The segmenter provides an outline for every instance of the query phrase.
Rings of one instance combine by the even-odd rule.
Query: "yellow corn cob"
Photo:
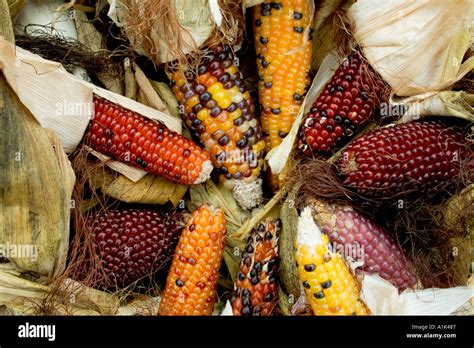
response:
[[[259,77],[258,88],[261,107],[261,115],[262,129],[267,151],[279,145],[283,139],[289,132],[302,103],[308,87],[310,83],[309,72],[312,51],[311,34],[311,29],[307,30],[312,22],[310,0],[284,0],[277,2],[270,0],[266,0],[259,6],[254,6],[253,10],[254,18],[254,31]]]
[[[361,290],[359,283],[340,254],[331,251],[328,247],[329,240],[327,236],[321,232],[313,220],[310,207],[306,207],[299,218],[295,255],[299,276],[306,294],[307,299],[315,315],[366,315],[371,314],[360,297]]]
[[[220,265],[222,261],[224,248],[224,242],[226,234],[226,222],[223,211],[210,205],[204,204],[195,211],[182,233],[174,256],[160,304],[159,315],[177,316],[182,315],[211,315],[216,299],[216,291]]]
[[[260,173],[263,162],[265,143],[262,137],[260,126],[255,114],[255,107],[248,91],[246,90],[242,76],[234,62],[229,48],[219,46],[212,49],[207,49],[202,61],[195,74],[190,71],[174,70],[171,75],[173,85],[172,89],[181,105],[181,115],[186,124],[210,155],[220,179],[228,189],[234,189],[234,193],[239,190],[251,193],[261,191],[261,180],[257,180]],[[261,202],[261,195],[257,195],[252,199],[239,200],[239,191],[236,198],[243,208],[253,208]]]

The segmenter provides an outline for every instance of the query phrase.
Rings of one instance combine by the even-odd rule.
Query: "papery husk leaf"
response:
[[[143,92],[147,98],[149,102],[149,106],[154,108],[166,114],[170,114],[167,107],[161,99],[144,73],[139,66],[135,63],[133,63],[133,68],[135,72],[135,78],[139,87]]]
[[[212,182],[212,180],[209,180],[203,184],[192,186],[190,189],[190,199],[187,203],[188,207],[192,212],[194,210],[199,206],[204,203],[212,204],[220,208],[224,211],[227,222],[227,229],[228,235],[232,235],[235,231],[239,229],[247,218],[248,214],[241,210],[234,198],[231,191],[227,189],[221,184],[217,185]]]
[[[285,201],[281,206],[280,214],[280,218],[282,222],[282,229],[280,233],[279,240],[280,266],[280,278],[283,288],[287,294],[292,294],[294,299],[300,295],[300,285],[297,268],[296,267],[294,243],[296,239],[298,219],[298,214],[295,201],[300,185],[296,185],[289,193]]]
[[[106,49],[105,41],[103,36],[88,19],[84,11],[75,10],[75,22],[78,39],[84,46],[89,48],[93,52],[99,52]],[[97,74],[98,78],[108,90],[121,95],[124,95],[124,89],[120,78],[109,74]]]
[[[459,233],[466,234],[474,234],[474,184],[471,184],[456,195],[450,198],[445,204],[445,208],[440,210],[444,213],[442,219],[444,226],[445,226]]]
[[[125,305],[118,308],[117,315],[132,316],[153,316],[157,315],[161,298],[159,297],[153,297],[144,295],[140,295],[129,302]]]
[[[117,311],[118,303],[118,299],[111,294],[86,287],[68,278],[63,285],[63,290],[59,290],[56,294],[51,295],[51,287],[37,283],[9,273],[0,270],[0,305],[7,306],[7,314],[21,315],[113,315]]]
[[[401,122],[410,122],[419,118],[429,116],[450,116],[462,118],[470,122],[474,122],[474,94],[470,94],[463,91],[442,91],[435,93],[428,93],[424,95],[419,95],[406,98],[397,98],[396,96],[392,96],[390,102],[393,105],[398,105],[399,110],[406,110],[401,119]]]
[[[174,94],[168,85],[165,83],[152,80],[149,80],[151,84],[159,96],[166,106],[170,114],[175,117],[180,118],[179,108],[179,104]]]
[[[408,96],[443,90],[447,89],[474,68],[474,57],[469,58],[461,64],[464,56],[472,43],[472,37],[474,30],[472,1],[468,0],[436,1],[404,1],[400,0],[380,3],[374,0],[359,0],[349,9],[347,14],[352,23],[352,31],[355,39],[362,48],[364,55],[370,64],[391,87],[394,93],[400,96]],[[449,26],[443,25],[450,22]]]
[[[4,37],[8,42],[13,43],[14,43],[14,36],[12,20],[11,21],[10,15],[9,4],[7,0],[0,0],[0,35]]]
[[[26,5],[27,4],[27,0],[7,0],[8,5],[10,13],[10,15],[12,19],[16,18]]]
[[[20,246],[27,245],[36,248],[38,254],[27,257],[9,257],[8,259],[23,269],[31,271],[45,278],[52,278],[64,270],[69,237],[69,225],[71,197],[74,181],[74,175],[59,143],[55,141],[55,150],[51,145],[47,132],[37,122],[28,110],[23,106],[18,98],[6,82],[4,77],[0,74],[0,128],[5,133],[0,144],[0,162],[3,168],[0,172],[2,185],[0,199],[0,243]]]
[[[147,175],[139,181],[134,182],[122,175],[117,176],[107,171],[96,171],[91,178],[95,187],[100,189],[103,194],[124,202],[130,203],[155,204],[164,205],[169,201],[176,207],[187,191],[187,186],[176,184],[164,178],[152,175]]]

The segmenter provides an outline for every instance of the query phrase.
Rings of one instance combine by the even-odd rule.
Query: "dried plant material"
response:
[[[217,185],[209,179],[208,181],[202,184],[194,186],[190,188],[190,200],[187,205],[191,211],[195,210],[197,207],[206,202],[220,208],[224,211],[227,223],[227,227],[228,235],[230,235],[240,228],[248,217],[248,214],[242,211],[233,197],[231,192],[221,185]]]
[[[392,88],[394,93],[401,96],[408,96],[447,89],[474,68],[474,56],[461,63],[463,58],[471,43],[471,38],[474,31],[472,2],[468,0],[413,2],[400,0],[381,3],[374,0],[362,0],[353,5],[348,11],[348,15],[352,23],[354,38],[362,48],[364,55],[372,66]],[[447,27],[444,23],[451,23]]]
[[[474,94],[469,94],[463,91],[440,91],[442,92],[430,93],[404,98],[393,96],[390,101],[391,107],[401,111],[401,122],[410,122],[424,116],[432,116],[436,115],[443,116],[450,116],[462,118],[474,123]]]
[[[100,53],[105,51],[106,49],[105,41],[103,36],[88,19],[84,11],[75,10],[75,19],[76,29],[78,37],[78,41],[91,50],[89,51]],[[121,95],[124,95],[124,91],[122,82],[120,76],[116,76],[106,73],[97,73],[98,78],[108,90]]]
[[[7,135],[0,144],[0,159],[3,169],[0,173],[2,185],[0,200],[0,242],[4,245],[9,245],[5,257],[23,269],[31,271],[43,277],[50,278],[60,274],[65,267],[69,235],[69,221],[72,189],[74,181],[74,175],[58,141],[54,139],[55,150],[51,145],[46,132],[23,105],[1,75],[0,80],[0,92],[1,128]],[[48,202],[48,209],[45,209],[45,202]]]
[[[133,68],[135,72],[135,78],[137,83],[139,87],[143,92],[147,98],[149,102],[149,106],[154,108],[164,113],[169,114],[169,112],[166,106],[159,96],[146,76],[139,66],[135,63],[133,63]]]
[[[158,311],[161,298],[159,297],[153,297],[144,295],[140,295],[135,298],[129,302],[125,305],[118,308],[117,315],[132,316],[155,316]]]
[[[474,296],[474,288],[464,286],[445,289],[440,289],[434,288],[422,290],[406,290],[399,295],[397,288],[385,280],[375,275],[366,275],[363,280],[362,285],[362,296],[371,311],[375,315],[450,315],[463,305],[469,304],[469,302]]]
[[[153,204],[157,204],[164,205],[169,201],[176,207],[187,191],[187,186],[176,184],[164,178],[151,175],[147,175],[139,181],[134,182],[122,175],[116,176],[111,173],[106,171],[99,170],[92,174],[92,181],[95,187],[101,190],[103,194],[124,202],[130,203]]]
[[[90,120],[93,108],[93,93],[123,107],[163,123],[171,130],[181,133],[181,120],[163,113],[122,96],[100,88],[75,77],[64,70],[59,63],[45,60],[18,47],[16,49],[4,40],[0,38],[0,64],[8,82],[13,88],[24,105],[28,108],[43,127],[52,129],[56,132],[67,154],[74,151],[81,140]],[[130,167],[128,171],[137,173],[137,169]],[[49,93],[43,93],[46,89]]]
[[[158,63],[168,62],[177,59],[185,61],[185,55],[196,50],[217,31],[225,19],[217,0],[153,0],[144,2],[133,0],[125,0],[121,1],[109,0],[110,8],[108,15],[119,27],[123,27],[133,46],[139,52],[145,54]]]
[[[138,86],[135,76],[135,75],[132,69],[131,63],[129,58],[125,58],[124,61],[124,71],[125,97],[126,97],[133,100],[137,100]]]
[[[179,104],[174,94],[169,86],[165,83],[152,80],[149,80],[154,89],[166,106],[166,108],[172,116],[180,118],[179,108]]]
[[[23,10],[27,3],[27,0],[7,0],[8,5],[10,13],[12,19],[15,19],[22,10]]]
[[[0,35],[2,35],[5,39],[11,43],[14,43],[14,37],[12,21],[10,17],[9,4],[6,0],[0,0]]]
[[[445,226],[455,230],[460,234],[474,234],[474,184],[471,184],[456,195],[452,196],[441,210],[443,214],[443,222]]]
[[[111,294],[91,289],[69,279],[63,285],[64,289],[69,288],[75,291],[59,291],[55,295],[51,295],[51,286],[42,285],[8,273],[0,270],[0,305],[5,306],[8,315],[111,315],[115,314],[118,306],[118,299]]]
[[[300,285],[297,268],[295,262],[295,251],[294,242],[296,238],[298,218],[298,212],[296,208],[296,196],[299,189],[298,183],[289,193],[285,201],[281,206],[280,214],[280,218],[282,222],[282,230],[280,233],[279,245],[280,253],[280,280],[283,288],[287,294],[292,296],[293,299],[297,299],[300,294]],[[292,304],[288,310],[291,312]]]

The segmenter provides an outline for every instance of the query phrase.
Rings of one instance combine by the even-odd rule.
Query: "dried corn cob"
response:
[[[328,247],[329,241],[328,237],[319,230],[312,217],[311,208],[306,207],[299,218],[296,245],[296,252],[295,257],[301,282],[308,300],[315,315],[365,315],[370,314],[365,304],[360,298],[360,285],[340,254],[334,252]]]
[[[381,128],[365,134],[351,143],[343,152],[339,161],[339,168],[345,184],[354,188],[361,194],[373,197],[386,197],[409,191],[432,190],[444,185],[458,176],[461,161],[464,155],[463,146],[463,132],[461,128],[456,126],[449,126],[437,120],[429,120],[389,126]]]
[[[254,35],[256,48],[259,77],[258,88],[261,107],[261,116],[262,128],[267,150],[271,149],[279,145],[290,130],[302,103],[308,87],[310,83],[309,72],[312,52],[311,31],[312,14],[310,1],[302,0],[286,0],[278,1],[266,0],[259,6],[254,6]]]
[[[241,315],[268,316],[273,314],[278,294],[278,288],[276,280],[278,257],[278,234],[281,227],[281,223],[279,219],[274,219],[270,218],[259,224],[257,228],[252,231],[247,241],[247,244],[243,253],[237,278],[234,288],[232,299],[232,309],[234,315]]]
[[[314,152],[327,153],[355,134],[357,128],[365,123],[371,116],[375,108],[374,102],[375,86],[381,86],[381,82],[368,80],[368,71],[363,71],[362,58],[358,52],[354,52],[345,59],[323,91],[314,103],[309,113],[303,121],[300,131],[300,149],[305,153]]]
[[[95,112],[85,136],[86,143],[96,150],[113,158],[149,172],[176,182],[189,185],[202,183],[208,179],[212,170],[212,166],[207,152],[200,149],[196,144],[182,136],[166,128],[163,124],[133,112],[94,95]]]
[[[182,214],[165,211],[130,209],[123,210],[113,210],[91,216],[88,221],[94,235],[96,250],[105,272],[108,276],[110,282],[105,286],[113,286],[124,287],[140,279],[151,275],[158,270],[164,267],[173,254],[180,234],[184,226]]]
[[[229,48],[218,46],[204,55],[203,60],[198,68],[196,77],[190,71],[184,72],[177,70],[172,73],[172,89],[183,108],[182,116],[187,125],[202,144],[211,153],[211,159],[219,175],[220,180],[230,189],[251,193],[250,198],[245,194],[236,197],[244,208],[252,208],[261,202],[261,181],[257,180],[263,163],[264,147],[260,127],[255,116],[255,107],[246,88],[241,74],[234,64]],[[245,186],[249,185],[250,189],[246,190]],[[254,195],[258,191],[260,196]]]
[[[195,211],[183,232],[180,238],[168,277],[159,310],[159,315],[211,315],[216,299],[216,291],[220,265],[223,257],[224,243],[226,232],[226,222],[223,211],[210,205],[204,204]]]
[[[320,229],[328,236],[336,250],[344,250],[344,257],[350,257],[355,260],[364,262],[362,270],[369,273],[377,273],[383,278],[389,281],[401,291],[414,286],[417,280],[413,267],[407,260],[403,251],[397,243],[384,231],[367,218],[358,213],[351,206],[340,206],[316,200],[312,200],[308,203],[313,212],[313,218]]]

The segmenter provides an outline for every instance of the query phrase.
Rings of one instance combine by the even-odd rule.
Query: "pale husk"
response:
[[[98,171],[93,173],[91,180],[95,188],[100,189],[103,194],[124,202],[130,203],[153,204],[165,204],[169,201],[176,207],[187,191],[187,186],[179,185],[164,178],[151,175],[147,175],[136,183],[122,175],[117,176],[107,171]]]
[[[437,115],[442,116],[450,116],[462,118],[474,123],[474,95],[461,91],[440,91],[442,92],[430,93],[404,98],[397,98],[396,96],[392,96],[390,102],[393,105],[400,105],[400,110],[407,110],[403,115],[400,122],[409,122],[425,116],[433,116]]]
[[[348,11],[348,15],[351,21],[354,38],[362,48],[364,55],[370,64],[391,87],[394,93],[401,96],[408,96],[443,90],[447,89],[474,68],[474,56],[461,63],[465,54],[471,45],[474,31],[473,19],[474,9],[470,0],[433,1],[408,1],[400,0],[381,2],[374,0],[359,0]]]
[[[8,5],[10,13],[12,19],[15,19],[18,15],[23,9],[26,5],[27,4],[27,0],[7,0]]]
[[[116,313],[119,301],[111,294],[86,287],[81,284],[70,279],[68,279],[62,284],[62,288],[53,295],[51,295],[52,288],[23,278],[19,274],[9,271],[0,270],[0,306],[5,306],[5,314],[10,315],[112,315]]]
[[[1,144],[0,158],[3,168],[1,172],[2,192],[0,199],[0,244],[19,247],[29,246],[29,252],[33,253],[36,247],[37,255],[11,255],[8,259],[23,269],[34,272],[39,276],[49,279],[61,273],[65,267],[69,236],[69,229],[71,198],[75,178],[69,162],[58,140],[53,135],[53,149],[45,129],[40,126],[31,114],[22,104],[11,88],[7,84],[2,75],[0,81],[0,103],[2,128],[6,136]]]

